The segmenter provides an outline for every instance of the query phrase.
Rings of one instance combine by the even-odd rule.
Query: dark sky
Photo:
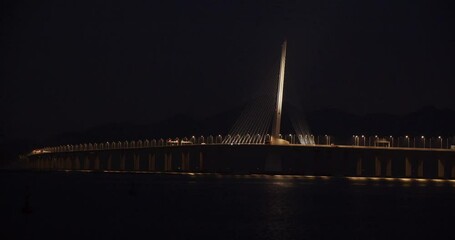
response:
[[[110,122],[151,123],[179,113],[202,117],[224,111],[243,103],[266,81],[278,61],[281,43],[285,36],[288,40],[288,50],[285,97],[293,94],[307,111],[329,107],[357,113],[381,112],[390,113],[407,113],[428,105],[455,109],[454,91],[455,87],[455,61],[454,10],[452,1],[348,1],[299,1],[295,0],[237,1],[114,1],[60,1],[19,1],[3,1],[1,20],[2,135],[7,138],[28,136],[33,137],[68,131],[78,130]]]

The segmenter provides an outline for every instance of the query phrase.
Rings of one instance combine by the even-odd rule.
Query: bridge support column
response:
[[[165,169],[163,170],[168,171],[172,171],[172,153],[165,153]]]
[[[140,156],[138,154],[134,154],[133,157],[134,165],[134,169],[135,171],[139,171],[140,169]]]
[[[156,154],[149,153],[148,158],[148,164],[149,162],[148,169],[150,171],[154,171],[156,170],[155,155]]]
[[[75,168],[76,170],[80,170],[81,169],[80,164],[80,160],[78,156],[76,156],[75,161]]]
[[[183,152],[181,153],[182,165],[182,170],[184,171],[188,171],[189,169],[189,152]]]
[[[96,155],[95,160],[94,169],[96,170],[100,170],[100,160],[99,155]]]
[[[63,157],[59,157],[58,159],[59,165],[59,169],[62,169],[62,171],[65,167],[64,162],[65,164],[65,159]]]
[[[438,172],[437,177],[440,178],[444,178],[445,176],[445,165],[442,159],[438,159],[437,162],[438,160]]]
[[[409,158],[407,156],[405,159],[405,177],[411,177],[412,169],[411,162]]]
[[[418,162],[417,177],[423,177],[424,175],[424,161],[421,159],[419,159]]]
[[[379,156],[375,156],[375,176],[379,177],[380,175],[381,177],[381,160],[377,157]]]
[[[86,156],[84,162],[84,167],[82,167],[86,170],[89,170],[90,169],[90,165],[89,158],[90,157]]]
[[[112,170],[112,154],[110,154],[108,155],[107,166],[107,170]]]
[[[386,162],[386,177],[392,177],[392,161],[391,159],[387,159]]]
[[[360,156],[357,160],[356,167],[356,176],[362,176],[362,159]]]
[[[124,153],[121,154],[120,165],[120,169],[121,171],[125,171],[125,168],[126,154]]]
[[[204,169],[204,165],[203,163],[204,159],[203,152],[199,152],[199,171],[203,171]]]
[[[72,158],[69,156],[67,156],[66,159],[66,169],[71,170],[73,169],[72,162]]]

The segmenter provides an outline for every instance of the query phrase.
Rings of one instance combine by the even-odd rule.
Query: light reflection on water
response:
[[[396,178],[310,176],[287,175],[174,173],[165,174],[105,172],[98,173],[84,172],[23,173],[0,175],[0,190],[7,191],[0,193],[5,204],[0,206],[3,218],[7,218],[5,229],[13,231],[22,238],[49,234],[58,237],[70,232],[73,239],[89,238],[93,236],[104,236],[109,239],[130,238],[136,236],[149,236],[152,232],[157,239],[163,234],[166,239],[325,239],[342,238],[375,239],[446,238],[450,236],[455,212],[455,180]],[[21,212],[24,202],[25,189],[30,189],[30,203],[33,213],[27,217]],[[79,226],[82,221],[84,226],[97,226],[90,228],[82,228],[75,232],[72,226]],[[27,231],[21,231],[21,225],[27,226]],[[53,226],[51,230],[45,226]]]

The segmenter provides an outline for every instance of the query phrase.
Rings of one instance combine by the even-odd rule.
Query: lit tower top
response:
[[[282,111],[282,103],[283,99],[284,83],[285,67],[286,55],[287,41],[285,40],[282,45],[280,68],[279,79],[277,91],[276,108],[275,113],[274,124],[272,130],[271,144],[288,144],[288,142],[279,138],[280,132],[281,119]]]

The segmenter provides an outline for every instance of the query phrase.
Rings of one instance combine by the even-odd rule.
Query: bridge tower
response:
[[[282,45],[281,59],[280,64],[280,70],[277,91],[276,105],[274,121],[273,122],[271,140],[271,144],[276,145],[282,145],[289,144],[289,142],[285,140],[280,138],[280,131],[282,111],[282,107],[284,87],[285,66],[286,56],[287,41],[285,40]]]

